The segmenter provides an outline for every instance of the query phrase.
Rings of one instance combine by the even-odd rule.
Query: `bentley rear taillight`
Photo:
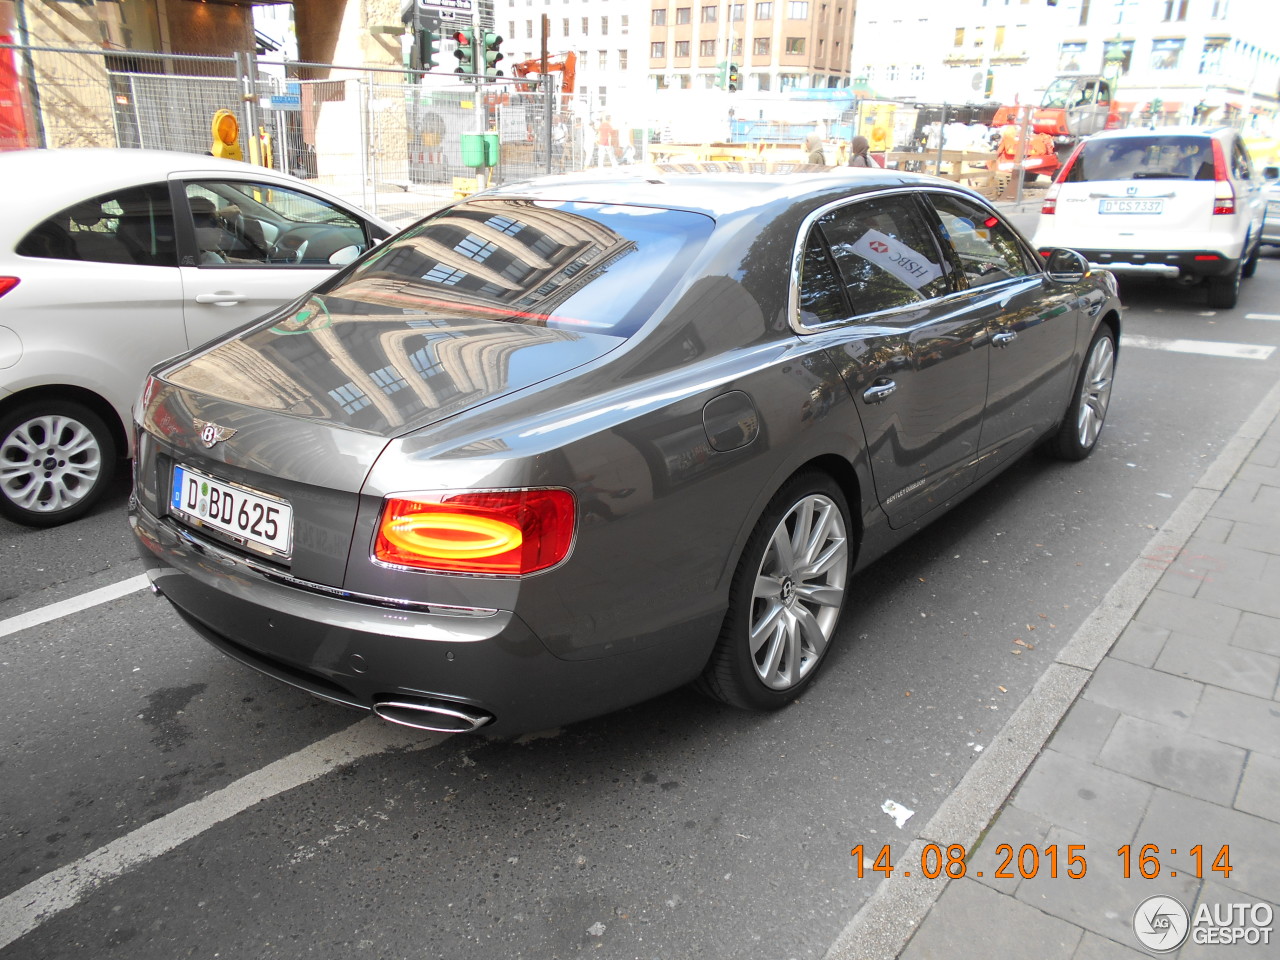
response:
[[[572,546],[576,522],[575,500],[567,489],[543,488],[479,492],[424,494],[410,498],[386,498],[374,547],[374,558],[389,564],[445,573],[518,576],[544,570],[563,561]]]

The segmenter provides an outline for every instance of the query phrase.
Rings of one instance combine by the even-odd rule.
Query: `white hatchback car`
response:
[[[1262,239],[1263,215],[1262,182],[1237,131],[1230,128],[1168,127],[1106,131],[1084,140],[1069,158],[1045,197],[1033,240],[1039,250],[1065,246],[1081,252],[1093,264],[1119,274],[1158,276],[1192,282],[1204,278],[1210,307],[1229,308],[1236,306],[1241,278],[1253,276]]]
[[[243,163],[189,154],[136,150],[78,149],[0,152],[0,182],[9,184],[5,215],[0,221],[0,514],[27,525],[49,526],[72,520],[87,511],[109,483],[118,457],[131,454],[130,410],[151,365],[222,334],[303,293],[396,228],[299,179]]]

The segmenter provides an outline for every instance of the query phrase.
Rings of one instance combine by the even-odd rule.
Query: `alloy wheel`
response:
[[[1112,390],[1115,355],[1113,342],[1110,337],[1101,337],[1095,343],[1090,355],[1085,375],[1082,380],[1077,426],[1079,444],[1086,450],[1094,445],[1103,426]]]
[[[845,524],[840,508],[825,495],[811,494],[798,501],[780,520],[766,548],[752,590],[749,641],[750,656],[758,679],[769,688],[783,691],[802,681],[815,667],[830,640],[842,607],[848,570],[848,545]]]
[[[0,441],[0,492],[17,507],[36,514],[51,514],[74,507],[93,489],[103,470],[102,450],[98,439],[88,426],[69,416],[57,414],[46,414],[32,417],[17,424]]]

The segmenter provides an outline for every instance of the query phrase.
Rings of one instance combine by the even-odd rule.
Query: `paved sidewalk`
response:
[[[1279,384],[1071,642],[993,745],[949,799],[909,847],[893,845],[894,870],[831,949],[829,960],[898,957],[902,960],[1117,960],[1159,956],[1245,960],[1280,957],[1280,415]],[[1135,924],[1155,943],[1165,931],[1162,911],[1141,903],[1157,894],[1174,898],[1191,914],[1190,932],[1180,949],[1160,953],[1143,949]],[[963,844],[968,854],[963,879],[922,880],[919,868],[945,866],[948,844]],[[1205,904],[1214,933],[1194,920]],[[1209,936],[1244,938],[1231,945],[1202,941]],[[1175,915],[1166,944],[1186,927]],[[1193,858],[1198,846],[1202,859],[1199,879]],[[1120,849],[1129,847],[1127,879]],[[941,861],[925,844],[939,844]]]

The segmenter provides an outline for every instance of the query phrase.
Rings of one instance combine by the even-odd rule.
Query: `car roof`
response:
[[[1119,139],[1140,137],[1149,138],[1155,136],[1197,136],[1207,138],[1226,136],[1235,132],[1232,127],[1211,127],[1191,125],[1174,125],[1155,128],[1130,128],[1102,131],[1089,137],[1089,140]]]
[[[272,179],[283,184],[297,185],[327,197],[340,200],[327,191],[277,171],[243,162],[190,153],[124,148],[55,148],[0,152],[0,180],[11,185],[6,201],[6,216],[0,219],[0,254],[9,252],[20,237],[45,218],[82,200],[131,185],[163,181],[174,175]]]
[[[718,161],[680,164],[637,165],[623,173],[587,173],[552,176],[510,183],[487,190],[471,198],[532,199],[649,206],[694,211],[717,219],[739,212],[789,206],[807,200],[823,199],[832,194],[852,195],[907,185],[957,187],[954,182],[923,174],[886,170],[841,167],[829,168],[803,164],[755,164]],[[742,172],[745,167],[767,167],[762,171]]]

